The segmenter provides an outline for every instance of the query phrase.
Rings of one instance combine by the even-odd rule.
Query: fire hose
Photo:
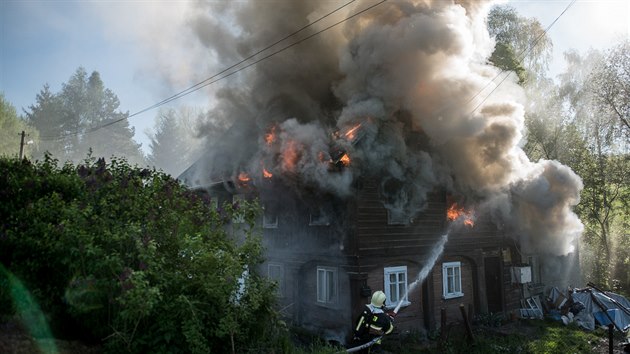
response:
[[[360,351],[360,350],[368,348],[377,343],[384,337],[384,335],[380,335],[380,336],[374,338],[368,342],[365,343],[348,349],[344,352],[348,353]],[[400,304],[401,304],[403,299],[402,298],[398,306],[392,312],[386,313],[389,317],[393,320],[397,314],[400,308]]]

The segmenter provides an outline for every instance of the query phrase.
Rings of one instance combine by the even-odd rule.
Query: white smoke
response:
[[[530,162],[521,148],[524,125],[523,93],[513,76],[501,83],[491,81],[500,71],[486,63],[495,45],[484,25],[490,2],[412,1],[400,0],[381,4],[361,15],[257,64],[254,70],[245,69],[217,93],[216,118],[234,121],[233,129],[254,126],[249,137],[239,140],[236,144],[251,145],[252,154],[240,154],[233,166],[260,175],[263,168],[297,189],[307,186],[343,197],[352,194],[353,180],[365,173],[381,177],[380,190],[389,209],[410,216],[424,207],[427,193],[437,186],[446,186],[452,194],[465,196],[467,201],[489,211],[531,250],[565,255],[582,230],[582,225],[571,209],[579,202],[581,180],[571,170],[554,161]],[[273,2],[255,1],[234,3],[200,2],[190,23],[200,42],[206,47],[213,61],[231,63],[300,28],[336,7],[326,2],[288,0]],[[375,3],[360,0],[356,5],[300,33],[295,41]],[[335,151],[346,152],[352,161],[348,168],[331,168],[331,161],[336,161]],[[343,135],[359,123],[360,137],[350,138]],[[263,137],[275,131],[273,142],[269,143]]]

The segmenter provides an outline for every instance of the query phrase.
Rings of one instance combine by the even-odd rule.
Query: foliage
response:
[[[503,59],[503,64],[509,64],[505,67],[495,64],[502,69],[515,70],[521,79],[527,78],[536,79],[543,78],[551,58],[553,43],[538,20],[533,18],[527,18],[519,16],[515,9],[508,5],[493,6],[488,16],[488,28],[490,35],[494,37],[498,45],[495,50],[500,52],[492,55]]]
[[[262,248],[253,223],[259,212],[258,204],[244,202],[213,210],[205,197],[187,189],[164,173],[131,167],[124,161],[113,159],[109,165],[102,159],[88,159],[76,167],[67,163],[58,168],[57,161],[47,155],[42,162],[32,163],[27,160],[0,159],[0,195],[4,201],[0,207],[0,263],[26,286],[49,319],[54,335],[64,336],[63,328],[95,340],[104,340],[108,352],[204,352],[245,352],[253,346],[265,353],[267,347],[277,345],[285,333],[273,308],[273,286],[253,271],[262,259]],[[240,214],[248,223],[227,227],[234,213]]]
[[[19,154],[21,139],[20,135],[23,131],[27,134],[25,143],[31,139],[35,139],[38,135],[37,131],[26,123],[18,114],[14,106],[5,99],[4,94],[0,93],[0,156],[18,156]],[[30,150],[26,148],[23,152],[23,156],[26,156],[30,155]]]
[[[497,43],[495,49],[492,54],[489,60],[492,64],[501,69],[515,72],[519,79],[518,83],[522,85],[526,79],[526,72],[525,70],[516,57],[513,51],[510,46],[503,43]]]
[[[594,96],[598,106],[602,108],[602,113],[608,115],[617,119],[620,124],[621,131],[624,131],[626,137],[630,137],[630,40],[626,39],[618,43],[605,53],[605,59],[599,63],[595,70],[591,73],[590,78],[593,82],[592,88]]]
[[[185,168],[191,165],[194,161],[202,139],[194,137],[192,122],[194,112],[189,109],[181,109],[177,111],[171,109],[161,111],[156,119],[154,133],[150,134],[150,153],[147,158],[147,162],[152,166],[154,166],[173,176],[177,176],[183,172]]]
[[[133,163],[144,163],[144,157],[140,149],[140,145],[133,141],[134,131],[127,119],[129,114],[118,111],[120,103],[118,98],[111,90],[106,88],[98,72],[94,71],[89,76],[84,68],[78,68],[68,81],[62,85],[62,90],[58,93],[52,93],[47,84],[36,97],[36,103],[30,106],[26,114],[28,121],[40,131],[42,143],[37,149],[36,158],[42,158],[47,151],[61,161],[69,160],[77,162],[91,150],[95,156],[109,158],[113,156],[120,156]]]
[[[627,201],[630,196],[630,147],[621,132],[623,126],[612,112],[611,104],[600,98],[601,88],[593,76],[599,69],[606,66],[607,57],[598,52],[591,51],[585,57],[571,51],[566,55],[569,65],[567,72],[561,76],[561,96],[572,117],[583,142],[578,145],[582,148],[576,152],[580,155],[569,165],[582,177],[584,184],[581,199],[576,211],[585,225],[584,241],[582,245],[589,248],[583,252],[583,264],[587,279],[605,284],[606,289],[612,287],[612,279],[615,269],[626,268],[630,264],[630,260],[623,256],[623,248],[617,246],[623,244],[623,231],[620,226],[627,217],[629,208]],[[621,288],[630,288],[630,278],[621,274],[623,278]]]

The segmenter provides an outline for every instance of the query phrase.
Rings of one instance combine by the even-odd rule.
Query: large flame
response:
[[[461,218],[465,226],[474,227],[474,210],[467,210],[463,207],[459,206],[455,201],[447,208],[447,219],[450,221],[454,221]]]
[[[295,171],[299,155],[298,145],[296,141],[291,140],[286,143],[285,149],[282,151],[281,156],[282,166],[283,170],[292,172]]]
[[[272,145],[274,141],[275,143],[276,137],[276,128],[274,125],[269,132],[265,134],[264,140],[267,145]]]

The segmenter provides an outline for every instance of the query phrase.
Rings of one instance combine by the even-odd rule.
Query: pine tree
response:
[[[176,177],[187,167],[191,164],[194,153],[200,143],[189,133],[188,125],[190,124],[191,112],[185,109],[178,112],[172,110],[161,111],[156,118],[155,128],[155,132],[150,135],[150,152],[147,158],[149,165],[156,167],[171,175]]]
[[[41,131],[42,140],[36,156],[41,157],[47,151],[61,161],[70,160],[76,162],[85,159],[90,151],[92,156],[109,158],[113,156],[123,157],[133,164],[144,164],[144,157],[139,144],[133,140],[134,130],[127,120],[129,114],[118,111],[120,102],[117,96],[110,90],[105,87],[98,72],[94,71],[89,77],[84,68],[80,67],[63,86],[59,93],[52,93],[47,83],[43,89],[36,97],[36,104],[31,106],[26,113],[28,121]]]

